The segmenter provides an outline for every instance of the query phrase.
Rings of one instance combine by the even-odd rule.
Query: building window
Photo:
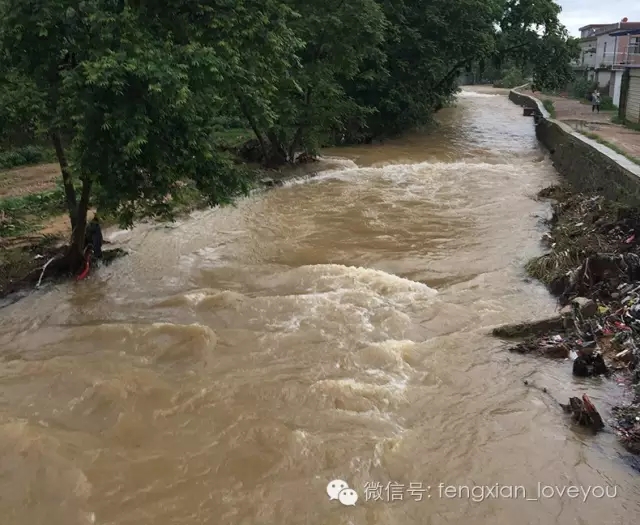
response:
[[[631,37],[630,39],[629,52],[635,54],[640,53],[640,37]]]
[[[607,46],[607,42],[604,42],[603,55],[603,59],[606,60]]]

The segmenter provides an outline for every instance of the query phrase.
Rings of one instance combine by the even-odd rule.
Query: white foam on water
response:
[[[299,331],[304,318],[303,316],[294,315],[291,317],[283,321],[279,321],[269,322],[266,326],[270,329],[275,331],[279,331],[287,333],[295,333]],[[310,316],[311,315],[315,314],[317,310],[312,307],[313,311],[309,312]]]
[[[405,338],[405,332],[413,327],[412,313],[417,313],[430,306],[438,292],[424,284],[400,277],[378,270],[329,264],[300,267],[258,280],[257,284],[269,295],[236,296],[223,300],[216,294],[200,300],[198,308],[202,311],[214,309],[218,307],[236,309],[242,315],[230,320],[238,328],[255,329],[281,333],[285,336],[306,329],[332,334],[331,338],[344,342],[353,341],[368,341]]]
[[[357,165],[353,160],[347,159],[343,157],[327,156],[320,156],[319,159],[325,161],[342,166],[344,168],[357,167]]]
[[[375,371],[372,380],[377,379],[377,382],[366,382],[366,378],[358,379],[351,377],[335,379],[323,379],[311,385],[310,392],[318,397],[322,404],[328,404],[327,408],[343,411],[380,421],[391,423],[397,431],[402,431],[403,427],[396,420],[395,414],[400,406],[407,402],[405,396],[406,382],[379,371]]]
[[[402,337],[412,326],[412,313],[428,308],[437,295],[437,291],[424,284],[373,269],[331,264],[305,266],[286,271],[264,284],[270,295],[263,297],[246,297],[243,307],[255,312],[247,317],[269,316],[268,329],[279,331],[283,337],[294,336],[299,331],[321,327],[322,333],[331,334],[327,344],[333,339],[341,343],[347,363],[339,367],[350,375],[338,378],[327,377],[324,371],[309,390],[322,406],[393,425],[394,432],[402,432],[403,428],[394,415],[399,407],[407,402],[406,392],[416,371],[410,365],[417,343]],[[282,295],[273,295],[282,289]]]
[[[338,174],[346,170],[358,169],[358,165],[352,160],[340,157],[321,156],[317,160],[329,165],[317,172],[285,180],[282,185],[285,187],[290,187],[310,182],[319,180],[321,181],[333,178],[335,174]]]
[[[256,330],[287,335],[306,329],[318,330],[332,334],[332,338],[343,343],[350,340],[360,341],[368,333],[364,340],[402,339],[402,332],[412,326],[412,313],[429,306],[437,295],[437,291],[424,284],[378,270],[333,264],[319,264],[299,267],[273,275],[256,277],[252,286],[264,291],[245,295],[231,290],[203,289],[168,298],[157,306],[194,306],[198,312],[236,311],[240,315],[228,317],[233,328]]]
[[[421,294],[426,297],[434,297],[438,292],[423,283],[414,281],[379,270],[361,267],[336,264],[319,264],[302,266],[281,274],[280,280],[291,281],[296,281],[302,290],[316,293],[342,291],[357,288],[368,289],[378,294],[389,296],[411,293]]]
[[[247,297],[241,293],[229,290],[201,290],[203,291],[194,292],[187,294],[184,296],[188,303],[195,306],[210,308],[217,305],[222,307],[237,306],[247,299]]]
[[[409,380],[409,375],[405,373],[399,373],[393,374],[380,369],[371,368],[364,370],[364,373],[371,377],[380,381],[384,381],[384,387],[391,392],[401,395],[403,395],[407,388]]]
[[[122,238],[127,236],[131,236],[132,232],[131,230],[115,230],[117,231],[112,231],[105,235],[105,239],[111,242],[122,239]]]
[[[197,305],[211,295],[203,291],[196,292],[189,294],[184,294],[183,298],[187,304]]]
[[[396,372],[401,374],[406,378],[406,373],[413,373],[413,369],[409,362],[415,361],[417,356],[415,350],[418,344],[417,342],[406,340],[385,340],[387,341],[369,343],[363,349],[358,352],[357,358],[360,366],[365,367],[369,366],[377,369]]]
[[[317,184],[329,182],[348,182],[350,186],[345,188],[345,192],[356,193],[361,191],[361,187],[367,187],[376,179],[394,183],[394,186],[386,188],[387,198],[394,200],[400,194],[403,199],[423,200],[453,178],[447,177],[447,173],[468,174],[482,173],[486,175],[483,180],[473,176],[474,184],[485,184],[489,187],[495,187],[495,181],[488,175],[493,174],[506,178],[511,177],[516,171],[537,171],[537,166],[531,162],[527,156],[502,155],[493,157],[491,162],[469,162],[461,161],[449,162],[389,163],[379,166],[358,167],[357,165],[323,171],[314,177],[288,181],[284,186],[291,186],[303,184]]]
[[[483,93],[475,91],[465,90],[464,89],[456,94],[456,97],[463,98],[485,98],[500,97],[504,97],[505,95],[498,93]]]
[[[381,467],[383,463],[385,456],[394,451],[400,444],[402,440],[402,437],[398,436],[391,438],[385,438],[377,442],[374,448],[373,463],[374,467]]]
[[[309,176],[289,179],[282,184],[283,187],[291,187],[299,185],[330,180],[348,180],[348,177],[341,175],[348,171],[356,171],[359,169],[356,165],[347,169],[339,168],[324,170],[313,176]]]

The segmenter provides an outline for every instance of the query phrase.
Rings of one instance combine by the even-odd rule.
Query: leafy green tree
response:
[[[293,161],[297,152],[301,150],[313,152],[320,146],[333,128],[340,127],[347,121],[367,112],[366,108],[350,97],[345,89],[345,84],[362,72],[366,60],[378,55],[377,49],[384,37],[385,19],[381,8],[375,0],[329,0],[328,4],[309,0],[286,0],[286,4],[298,15],[290,24],[303,46],[299,53],[299,66],[293,68],[283,77],[278,94],[278,101],[275,106],[276,114],[273,124],[264,131],[277,158],[282,161]]]
[[[246,187],[243,178],[216,146],[215,127],[241,117],[255,135],[262,159],[271,164],[294,162],[298,152],[313,152],[326,143],[369,140],[373,137],[396,134],[424,123],[456,93],[459,72],[489,63],[497,72],[511,66],[530,74],[544,87],[564,82],[572,74],[568,66],[575,47],[558,21],[559,6],[551,0],[330,0],[324,4],[305,0],[53,0],[0,0],[1,79],[9,92],[30,94],[0,113],[0,124],[29,123],[28,129],[45,130],[58,153],[73,231],[72,252],[79,258],[90,196],[98,199],[101,206],[117,210],[127,225],[137,213],[166,213],[171,207],[165,198],[182,178],[192,178],[213,204],[226,201]]]
[[[565,85],[574,77],[569,63],[577,56],[578,51],[577,42],[569,37],[567,31],[557,18],[562,8],[552,0],[506,0],[504,4],[503,15],[499,25],[501,30],[497,33],[496,58],[498,63],[502,63],[506,60],[511,61],[522,70],[532,72],[534,83],[541,88],[554,89]]]
[[[370,61],[363,75],[356,76],[347,86],[348,92],[361,105],[372,108],[373,113],[366,121],[366,135],[375,136],[395,134],[426,122],[430,116],[450,99],[457,89],[456,82],[459,73],[476,58],[489,55],[494,47],[494,23],[499,14],[498,3],[492,0],[432,0],[428,2],[417,0],[379,0],[379,4],[384,11],[387,21],[384,41],[380,47],[380,53],[386,60]],[[350,135],[358,136],[363,130],[349,130]]]
[[[158,20],[161,26],[169,29],[184,44],[196,42],[212,50],[219,59],[217,67],[220,75],[216,84],[214,98],[224,101],[224,107],[219,109],[228,115],[232,107],[234,113],[241,116],[256,136],[264,159],[279,164],[287,160],[279,157],[278,145],[272,146],[267,136],[283,113],[283,107],[293,104],[294,100],[289,100],[290,94],[300,88],[296,82],[296,72],[300,70],[300,54],[305,44],[293,30],[299,26],[300,15],[280,0],[218,0],[214,3],[201,0],[183,0],[179,1],[159,0],[142,6],[146,20]]]
[[[526,82],[522,72],[519,68],[515,67],[510,67],[504,74],[502,78],[502,87],[508,88],[510,89],[522,85]]]
[[[571,65],[571,61],[579,58],[580,50],[577,39],[569,38],[564,30],[541,39],[538,45],[533,49],[532,54],[533,84],[542,90],[550,90],[563,89],[574,80],[575,75]]]
[[[1,0],[0,5],[0,41],[3,77],[24,79],[24,86],[34,86],[44,103],[32,108],[55,148],[60,166],[73,233],[68,258],[72,268],[82,261],[87,213],[93,190],[99,186],[100,205],[118,212],[125,225],[131,223],[136,213],[167,213],[169,206],[166,197],[174,191],[178,182],[186,178],[192,179],[212,204],[228,202],[236,193],[246,190],[246,182],[230,161],[216,149],[213,128],[216,112],[225,102],[216,87],[227,82],[225,58],[213,47],[180,32],[172,11],[151,13],[144,1],[102,0]],[[194,2],[177,2],[174,9],[188,11]]]
[[[9,147],[30,145],[37,141],[41,130],[39,117],[42,113],[44,101],[43,95],[29,79],[20,76],[14,71],[8,71],[0,80],[0,143],[5,144]]]
[[[569,64],[574,48],[558,18],[560,7],[552,0],[432,0],[425,2],[414,0],[379,0],[388,21],[381,53],[386,59],[370,65],[365,74],[356,76],[347,87],[348,92],[360,105],[371,109],[371,113],[365,122],[356,122],[357,128],[347,135],[358,140],[364,135],[368,137],[395,134],[424,123],[456,93],[456,80],[460,72],[480,63],[491,64],[496,71],[510,69],[531,73],[545,85],[561,82],[572,74]]]

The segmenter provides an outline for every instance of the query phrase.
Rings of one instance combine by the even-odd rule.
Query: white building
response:
[[[620,22],[612,24],[593,24],[580,28],[581,34],[580,42],[581,54],[580,59],[574,63],[574,69],[580,74],[591,80],[596,81],[601,89],[607,90],[608,94],[615,99],[616,95],[615,87],[616,83],[616,76],[613,72],[624,59],[624,52],[628,46],[628,39],[626,32],[640,29],[640,22],[628,22],[626,18]],[[617,90],[618,98],[621,91]]]

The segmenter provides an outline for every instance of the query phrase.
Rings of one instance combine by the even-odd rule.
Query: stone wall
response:
[[[566,177],[573,187],[582,192],[597,192],[612,200],[620,201],[636,206],[640,206],[640,167],[625,157],[605,146],[575,131],[565,124],[552,118],[538,99],[521,93],[516,89],[510,91],[509,98],[514,104],[534,109],[534,120],[537,138],[549,151],[551,159],[558,172]]]

